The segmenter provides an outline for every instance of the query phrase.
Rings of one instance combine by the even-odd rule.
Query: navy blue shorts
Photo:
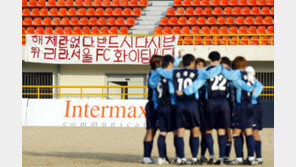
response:
[[[234,114],[236,103],[236,102],[229,100],[228,100],[230,107],[230,128],[234,128]]]
[[[263,129],[262,124],[262,118],[263,112],[260,104],[259,103],[253,106],[254,114],[253,113],[254,118],[253,129],[260,130],[262,130]]]
[[[170,132],[176,130],[175,125],[175,106],[164,106],[166,107],[162,107],[158,108],[158,113],[157,126],[161,132]]]
[[[156,122],[157,124],[157,112],[155,108],[154,107],[153,101],[148,101],[148,102],[145,107],[146,115],[146,129],[157,129]]]
[[[225,129],[229,128],[231,123],[230,118],[230,108],[229,103],[227,98],[217,98],[215,99],[209,99],[207,103],[207,107],[206,118],[207,122],[206,123],[206,129]]]
[[[242,129],[251,128],[253,127],[254,119],[254,115],[253,117],[254,111],[254,109],[252,104],[250,103],[239,103],[237,104],[236,105],[234,115],[234,128],[238,129]]]
[[[202,100],[198,100],[197,103],[198,101],[198,107],[200,119],[200,128],[202,132],[205,131],[206,123],[206,119],[205,115],[207,110],[206,101]]]
[[[176,105],[176,128],[181,128],[192,129],[196,127],[200,127],[200,121],[198,108],[198,104],[196,100],[192,100],[194,101],[178,101]]]

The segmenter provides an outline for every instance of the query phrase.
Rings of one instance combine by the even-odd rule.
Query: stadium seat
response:
[[[91,34],[90,29],[90,27],[84,26],[82,29],[82,34],[87,35]]]
[[[64,17],[63,19],[62,17],[61,24],[64,25],[70,25],[70,19],[68,17]]]
[[[101,6],[101,0],[93,0],[93,6]]]
[[[63,16],[67,15],[67,9],[65,8],[59,8],[58,16],[59,15]]]
[[[60,25],[61,23],[61,22],[60,18],[56,17],[52,19],[52,25]]]
[[[203,39],[203,44],[209,45],[213,44],[212,38],[209,36],[204,36]]]
[[[101,26],[100,33],[101,34],[109,34],[109,30],[108,27],[104,26],[102,28]]]
[[[254,24],[259,24],[257,25],[263,24],[263,17],[261,16],[257,16],[254,21]]]
[[[56,8],[51,8],[49,12],[49,15],[54,16],[58,15],[58,9]]]
[[[232,8],[231,7],[228,7],[224,8],[224,15],[232,15],[233,13],[232,12]]]
[[[174,2],[173,6],[181,6],[182,4],[182,0],[174,0]]]
[[[45,17],[43,20],[43,25],[51,25],[51,18],[49,17]]]
[[[30,14],[30,9],[26,8],[22,10],[22,15],[25,16],[29,16]]]
[[[24,24],[25,25],[32,25],[32,18],[28,17],[26,19],[25,17]]]
[[[121,0],[121,6],[129,6],[129,0]]]
[[[229,34],[237,34],[238,32],[238,30],[236,26],[232,26],[230,27],[229,28]]]
[[[257,30],[257,33],[260,34],[266,34],[266,27],[264,26],[259,26]]]
[[[245,23],[248,24],[254,24],[254,18],[250,16],[249,16],[245,18]]]
[[[26,31],[24,27],[22,27],[22,35],[26,34],[26,32],[24,31]]]
[[[62,35],[64,32],[63,28],[61,27],[56,27],[54,33],[56,35]]]
[[[47,2],[47,6],[56,6],[56,0],[48,0]]]
[[[111,8],[106,8],[105,11],[104,15],[113,15],[113,9]]]
[[[194,26],[192,27],[191,28],[191,34],[199,34],[200,32],[200,28],[198,26]]]
[[[64,30],[64,34],[71,35],[72,33],[72,28],[70,27],[65,27]],[[66,2],[67,2],[67,1],[66,0]]]
[[[79,23],[79,19],[77,17],[73,17],[72,19],[71,17],[70,24],[73,25],[78,25]]]
[[[267,5],[274,5],[274,0],[268,0]]]
[[[171,25],[177,25],[178,23],[178,18],[176,17],[171,17],[169,22],[170,22]]]
[[[148,0],[140,0],[139,2],[139,6],[147,6],[148,4]]]
[[[42,8],[39,13],[40,16],[47,16],[48,14],[48,9],[46,8]]]
[[[266,45],[270,44],[269,37],[265,36],[262,36],[261,39],[261,45]],[[259,44],[260,44],[260,43],[259,42]]]
[[[181,33],[184,34],[190,34],[190,27],[186,26],[184,26],[183,28],[182,26]]]
[[[128,27],[120,27],[119,32],[119,34],[128,34]]]
[[[270,11],[272,15],[273,14],[274,16],[274,7],[272,7]]]
[[[115,16],[116,15],[118,16],[122,15],[122,9],[120,8],[115,8],[113,12]]]
[[[132,13],[134,14],[132,15],[140,16],[141,14],[141,9],[139,8],[133,8]]]
[[[204,14],[207,15],[212,15],[212,8],[208,7],[207,6],[204,10]]]
[[[154,32],[154,34],[162,34],[162,27],[155,27]]]
[[[266,0],[258,0],[258,5],[266,5]]]
[[[40,18],[35,18],[33,22],[33,25],[42,25],[42,19]]]
[[[185,15],[194,15],[194,9],[191,7],[187,7],[185,11]]]
[[[228,5],[228,0],[221,0],[221,5]]]
[[[255,26],[250,26],[248,29],[248,34],[257,34],[257,27]]]
[[[86,8],[79,8],[77,12],[77,15],[81,16],[86,15]]]
[[[260,15],[260,8],[258,7],[253,7],[251,11],[251,14],[256,15]]]
[[[206,18],[204,17],[198,17],[197,22],[197,24],[206,24]]]
[[[268,26],[267,29],[267,33],[270,34],[274,34],[274,26]]]
[[[66,0],[66,6],[74,6],[74,0]],[[72,30],[71,28],[71,32],[72,34]],[[69,31],[69,29],[66,30]],[[65,33],[65,30],[64,31]],[[67,32],[67,34],[68,34],[68,33]]]
[[[37,1],[35,0],[29,0],[28,6],[37,6]]]
[[[75,6],[83,6],[83,0],[75,0]],[[74,28],[73,31],[74,33]]]
[[[57,2],[56,6],[66,6],[65,0],[57,0]]]
[[[210,32],[210,28],[207,26],[205,26],[201,28],[201,34],[209,34]]]
[[[190,25],[194,25],[197,24],[197,18],[195,17],[190,17],[188,20],[188,24]]]
[[[35,34],[35,31],[34,27],[28,27],[26,30],[26,34]]]
[[[221,26],[219,30],[219,34],[228,34],[228,27],[225,26]]]
[[[68,10],[68,15],[70,15],[75,16],[77,12],[75,8],[71,8],[69,9]]]
[[[210,0],[201,0],[201,5],[207,6],[210,5]]]
[[[88,18],[87,17],[84,17],[80,18],[80,23],[78,24],[83,25],[88,25]]]
[[[232,45],[239,45],[240,42],[238,37],[234,36],[236,37],[231,37],[229,44]]]
[[[101,25],[105,25],[107,22],[105,17],[100,17],[98,20],[98,24]]]
[[[131,17],[130,17],[126,19],[126,25],[135,25],[135,18]]]
[[[244,20],[245,20],[244,17],[240,17],[242,16],[236,18],[236,24],[244,24],[245,23]]]
[[[210,28],[210,34],[219,34],[219,28],[216,26],[214,26]]]
[[[242,45],[248,45],[249,43],[249,37],[243,36],[245,37],[241,37],[240,42],[239,44]]]
[[[189,36],[185,36],[184,39],[184,40],[183,44],[186,45],[192,45],[193,44],[192,39],[193,38]]]
[[[239,0],[239,5],[240,5],[244,6],[248,4],[247,0]]]
[[[113,17],[111,17],[107,19],[107,25],[115,25],[116,23],[116,19]]]
[[[92,0],[84,0],[84,4],[82,5],[87,6],[92,6]],[[113,0],[113,1],[114,1],[115,0]]]
[[[179,17],[178,22],[179,25],[186,25],[187,23],[187,18],[185,17]]]
[[[225,21],[225,17],[218,17],[217,20],[217,24],[225,24],[226,20]]]
[[[31,9],[31,15],[34,16],[38,16],[39,14],[39,9],[38,8],[35,8]]]
[[[194,10],[195,14],[196,15],[203,15],[203,8],[199,7],[195,8],[195,12]]]
[[[124,8],[123,13],[123,15],[128,16],[132,15],[132,10],[129,8]]]
[[[257,37],[251,37],[250,40],[250,45],[259,45],[259,38]]]
[[[220,1],[218,0],[211,0],[211,5],[215,6],[220,5]]]
[[[183,0],[183,1],[182,5],[185,6],[191,6],[191,0]]]
[[[96,17],[91,17],[89,20],[89,25],[97,25],[97,24],[98,21]]]
[[[239,7],[234,7],[233,10],[233,14],[236,15],[241,15],[241,8]]]
[[[257,5],[257,0],[249,0],[248,5]]]
[[[44,33],[45,34],[53,34],[53,28],[51,27],[46,27]]]
[[[116,25],[124,25],[125,23],[125,19],[122,17],[118,17],[116,20]]]
[[[97,8],[95,12],[95,15],[100,15],[98,16],[104,15],[104,9],[102,8]]]
[[[181,34],[181,28],[177,26],[174,26],[172,30],[172,33],[175,34]]]
[[[95,15],[95,9],[93,8],[87,8],[86,13],[86,15]]]
[[[222,15],[222,8],[220,7],[215,7],[213,11],[213,14],[216,15]]]
[[[207,20],[207,24],[215,24],[216,22],[216,21],[215,17],[208,17]]]
[[[168,8],[167,11],[166,15],[175,15],[175,8]]]
[[[248,30],[246,26],[240,26],[239,29],[238,33],[241,34],[248,34]]]
[[[264,15],[266,15],[271,14],[270,9],[269,7],[263,7],[261,10],[261,14]]]
[[[27,0],[22,0],[22,5],[23,7],[27,6]]]
[[[178,7],[176,11],[176,15],[184,15],[185,13],[185,11],[183,7]]]
[[[171,27],[164,27],[163,30],[163,34],[172,34],[172,30]]]
[[[81,34],[81,27],[74,27],[73,30],[73,34],[77,35]]]
[[[169,18],[167,17],[162,17],[160,21],[160,25],[168,25],[169,23]]]
[[[46,6],[46,0],[38,0],[38,2],[37,2],[37,6]],[[23,0],[24,1],[24,0]],[[25,0],[26,1],[26,0]]]
[[[242,10],[242,14],[245,15],[250,15],[251,11],[249,7],[244,7]]]
[[[235,21],[234,17],[227,17],[226,20],[226,24],[232,25],[230,24],[235,24]]]
[[[130,0],[130,5],[128,6],[138,6],[138,0]]]
[[[229,5],[238,5],[238,0],[229,0]]]
[[[96,35],[100,34],[99,33],[99,27],[95,26],[91,28],[91,34]]]
[[[273,45],[274,45],[274,39],[273,35],[270,39],[270,44]]]
[[[192,4],[190,5],[195,6],[201,5],[200,4],[200,0],[192,0]]]
[[[264,22],[262,23],[267,24],[273,24],[274,22],[273,23],[273,18],[270,16],[268,16],[264,18]]]

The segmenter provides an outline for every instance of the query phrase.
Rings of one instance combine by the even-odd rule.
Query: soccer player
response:
[[[157,100],[155,97],[156,92],[155,88],[152,88],[149,81],[148,82],[148,102],[145,107],[146,115],[146,133],[144,139],[144,154],[142,159],[142,163],[152,164],[155,161],[151,158],[151,154],[153,145],[153,139],[155,135],[157,129],[156,125],[157,117],[157,110],[156,112],[157,104]],[[148,80],[152,77],[157,74],[155,70],[159,67],[161,66],[162,57],[158,55],[153,55],[150,61],[150,64],[151,70],[149,74]]]
[[[202,70],[195,69],[195,57],[191,54],[186,54],[183,58],[182,62],[184,67],[179,69],[167,70],[161,68],[157,69],[159,75],[169,80],[173,81],[174,87],[178,95],[176,101],[177,99],[176,106],[176,118],[177,136],[176,140],[177,154],[179,158],[177,159],[177,163],[181,165],[184,164],[188,164],[184,154],[184,140],[183,140],[185,129],[190,129],[192,134],[192,141],[190,145],[192,156],[192,164],[198,164],[197,156],[199,145],[199,133],[200,121],[199,116],[198,105],[196,101],[199,97],[198,92],[193,95],[188,96],[184,95],[177,91],[181,91],[196,80],[200,80],[209,78],[217,73],[221,71],[222,66],[217,66],[219,67],[213,69],[206,72]]]
[[[249,88],[244,89],[235,83],[234,84],[236,91],[236,105],[234,115],[234,125],[233,136],[236,155],[236,159],[229,164],[236,165],[243,164],[242,148],[242,144],[240,135],[243,130],[246,137],[246,140],[248,152],[248,157],[245,164],[254,165],[255,163],[254,152],[255,144],[254,138],[252,134],[253,116],[253,107],[252,103],[253,95],[257,95],[260,90],[262,91],[262,87],[260,87],[261,83],[254,78],[250,78],[245,70],[247,62],[244,57],[239,56],[235,58],[233,63],[235,71],[230,72],[223,69],[222,72],[223,75],[236,80],[240,79],[249,86],[250,84]]]
[[[259,96],[262,91],[262,89],[258,89],[258,91],[253,93],[252,96],[252,101],[254,113],[253,133],[253,134],[255,141],[255,146],[256,160],[256,164],[262,164],[263,162],[261,151],[261,139],[259,133],[260,130],[262,130],[262,115],[263,115],[260,102],[257,100]],[[255,69],[251,66],[249,66],[245,69],[248,75],[251,79],[251,82],[253,82],[254,77],[255,79],[255,73],[256,75]],[[260,85],[257,86],[259,87],[263,87],[263,86],[260,82],[255,82]]]

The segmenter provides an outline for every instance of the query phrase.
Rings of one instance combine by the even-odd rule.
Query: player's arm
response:
[[[148,83],[150,87],[154,89],[155,88],[156,88],[161,79],[160,78],[157,72],[153,70],[151,70],[151,75],[150,75]]]
[[[183,88],[183,92],[187,95],[190,95],[196,93],[206,82],[207,81],[199,78],[197,79],[190,85],[188,85],[184,90]]]
[[[176,96],[174,86],[172,81],[170,80],[168,82],[170,96],[171,102],[174,106],[176,103]]]
[[[250,85],[249,85],[244,81],[240,79],[237,79],[232,82],[235,84],[232,84],[236,87],[248,92],[252,92],[254,89],[254,87]]]
[[[158,68],[156,71],[158,74],[167,79],[168,79],[172,80],[173,78],[173,69],[171,70],[164,69],[162,68]]]
[[[198,76],[201,78],[199,79],[206,80],[210,78],[214,77],[219,74],[221,73],[222,69],[222,65],[220,64],[218,65],[217,66],[212,68],[213,69],[207,70],[203,70],[205,69],[201,70],[199,68],[198,72]]]
[[[240,72],[237,70],[236,71],[231,69],[227,69],[223,68],[221,74],[222,72],[222,74],[227,80],[231,80],[232,81],[238,79],[239,77]]]
[[[258,98],[260,94],[261,94],[263,90],[263,86],[261,82],[256,79],[255,78],[254,91],[252,95],[252,98]]]
[[[154,106],[154,108],[157,108],[158,106],[158,102],[157,93],[156,89],[153,89],[152,94],[152,99]]]
[[[180,63],[182,58],[180,54],[179,56],[174,59],[174,66],[175,68],[178,67]]]

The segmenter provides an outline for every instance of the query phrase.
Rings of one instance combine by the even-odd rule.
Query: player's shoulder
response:
[[[216,66],[212,66],[210,65],[206,67],[205,66],[204,70],[207,71],[215,67]]]

